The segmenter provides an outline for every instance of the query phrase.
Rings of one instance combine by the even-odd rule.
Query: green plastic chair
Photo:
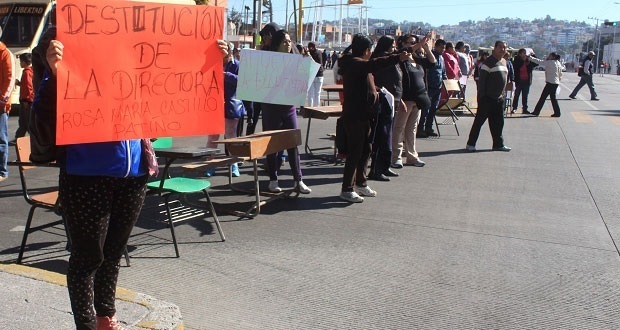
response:
[[[211,187],[210,181],[203,179],[180,177],[171,177],[168,170],[169,163],[165,168],[162,174],[162,179],[147,183],[147,187],[151,190],[157,192],[160,196],[164,198],[165,206],[168,219],[167,221],[170,228],[176,255],[177,258],[180,257],[179,249],[174,227],[175,223],[191,219],[192,217],[183,216],[182,218],[173,216],[170,206],[170,201],[171,197],[180,194],[203,193],[206,199],[208,209],[213,217],[218,231],[222,241],[225,241],[225,236],[207,190]],[[159,138],[153,142],[153,146],[154,150],[172,147],[172,138],[166,137],[164,138]],[[194,205],[191,206],[199,208]]]

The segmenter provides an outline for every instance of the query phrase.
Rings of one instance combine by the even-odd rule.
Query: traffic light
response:
[[[354,4],[363,4],[363,0],[348,0],[348,3],[349,5]]]
[[[613,27],[617,26],[617,22],[616,21],[612,22],[609,21],[605,21],[604,24],[606,26],[615,26]]]

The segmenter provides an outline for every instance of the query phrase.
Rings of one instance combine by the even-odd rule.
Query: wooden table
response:
[[[257,160],[267,155],[272,154],[301,145],[301,131],[297,129],[267,131],[245,136],[216,141],[218,143],[224,144],[226,149],[230,155],[240,157],[252,161],[253,167],[254,190],[250,191],[239,189],[230,184],[232,190],[255,194],[255,202],[249,210],[245,211],[234,211],[234,214],[244,217],[253,218],[259,214],[261,206],[272,200],[279,198],[287,197],[294,193],[296,198],[299,194],[298,190],[286,190],[277,195],[269,194],[273,197],[266,200],[262,200],[259,184],[258,169],[258,165]]]
[[[322,89],[327,93],[327,98],[325,99],[325,103],[328,107],[330,104],[331,99],[330,97],[330,93],[334,92],[338,93],[343,91],[343,85],[341,84],[332,84],[330,85],[323,85]]]
[[[198,159],[217,154],[221,150],[216,148],[205,148],[183,147],[172,147],[170,148],[159,148],[155,149],[155,153],[157,157],[161,157],[166,158],[166,162],[162,176],[162,182],[161,186],[163,187],[163,182],[168,176],[169,168],[172,163],[178,159]]]
[[[304,149],[306,153],[311,156],[315,156],[314,155],[313,151],[317,150],[321,150],[330,148],[331,147],[314,148],[314,149],[309,146],[309,137],[311,126],[311,121],[313,118],[317,119],[326,120],[331,117],[340,117],[342,113],[342,108],[341,104],[336,106],[329,106],[307,107],[302,107],[300,111],[303,118],[308,118],[308,122],[305,142]],[[336,150],[334,148],[334,158],[336,154]]]

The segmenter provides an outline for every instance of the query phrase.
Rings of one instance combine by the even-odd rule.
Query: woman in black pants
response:
[[[361,203],[365,199],[359,195],[371,197],[376,196],[376,192],[366,185],[366,170],[370,152],[370,134],[371,118],[375,116],[374,110],[378,101],[378,96],[372,74],[382,68],[395,65],[400,61],[406,60],[412,56],[408,52],[370,59],[372,43],[371,39],[361,34],[356,34],[353,39],[352,44],[343,52],[343,56],[338,61],[339,73],[343,78],[343,108],[342,121],[346,133],[347,155],[344,170],[342,188],[340,198],[348,202]]]
[[[63,217],[66,221],[71,245],[71,253],[67,275],[67,283],[74,320],[78,330],[125,330],[116,319],[115,294],[121,259],[131,232],[141,210],[145,196],[147,177],[157,172],[153,149],[139,139],[121,141],[74,144],[64,146],[64,153],[56,158],[61,167],[59,181],[59,195]],[[56,40],[50,40],[36,47],[45,53],[44,73],[33,107],[34,111],[48,114],[55,113],[57,88],[56,71],[63,58],[63,44]],[[217,44],[224,55],[228,46],[223,40]]]
[[[402,94],[403,90],[402,83],[403,75],[398,63],[381,69],[373,73],[375,86],[378,88],[384,88],[394,96],[394,110],[389,106],[385,100],[380,99],[380,105],[376,123],[371,134],[374,138],[372,142],[370,179],[380,181],[390,181],[390,177],[395,177],[399,175],[390,169],[392,154],[392,131],[394,111],[398,111],[406,107],[402,99]],[[378,41],[375,49],[371,56],[371,59],[390,55],[395,53],[395,40],[390,36],[383,36]]]

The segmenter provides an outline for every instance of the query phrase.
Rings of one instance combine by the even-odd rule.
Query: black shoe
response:
[[[529,110],[523,109],[522,114],[531,114],[531,112],[527,111]]]
[[[387,170],[382,174],[388,177],[398,177],[399,175],[399,174],[395,172],[390,169]]]
[[[368,179],[378,181],[390,181],[390,178],[383,174],[379,174],[377,175],[373,175],[368,178]]]
[[[591,98],[591,101],[599,101],[599,99],[595,97],[596,98]]]
[[[576,99],[576,96],[570,95],[569,94],[569,98],[572,99]]]
[[[437,137],[438,135],[438,134],[431,130],[425,132],[427,136]]]
[[[533,116],[537,116],[535,117],[539,116],[539,113],[532,112],[531,115]]]
[[[549,117],[559,117],[562,115],[558,114],[553,114]]]
[[[419,131],[419,132],[416,133],[416,138],[427,138],[427,134],[424,132]]]

